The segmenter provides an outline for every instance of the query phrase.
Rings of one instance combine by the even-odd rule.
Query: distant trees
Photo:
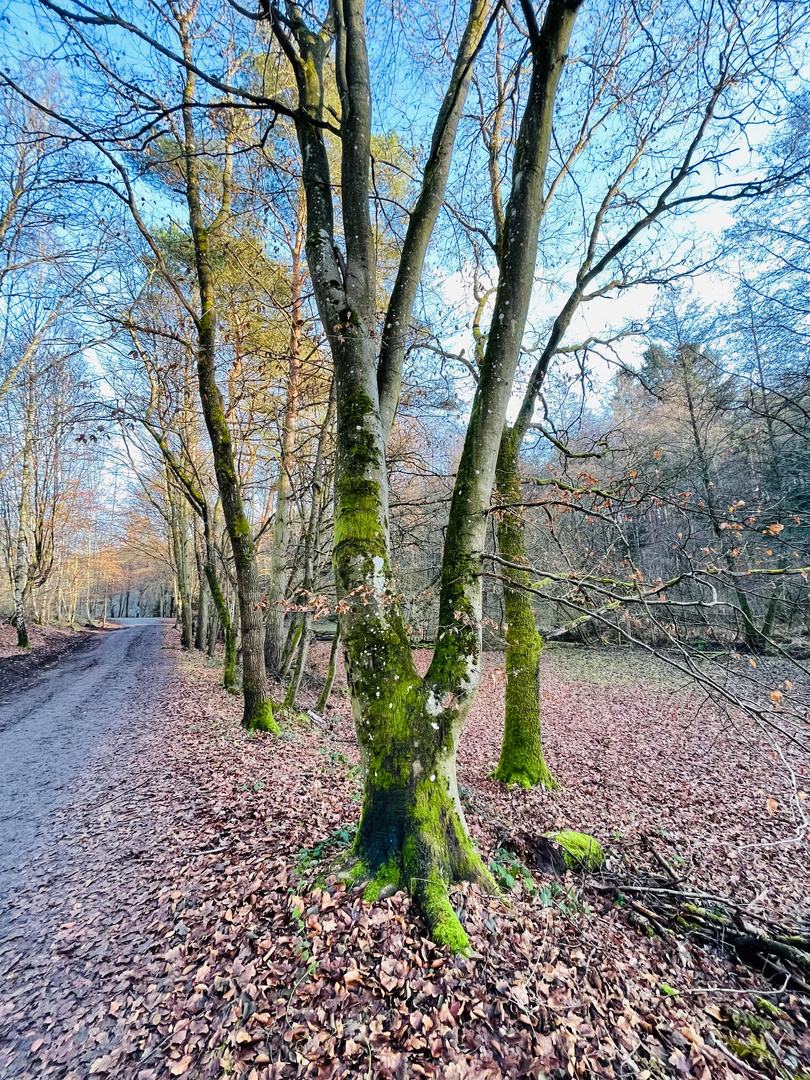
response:
[[[448,900],[448,885],[461,877],[492,886],[467,832],[456,783],[456,747],[481,674],[483,578],[501,581],[507,677],[503,752],[495,776],[506,783],[555,785],[543,758],[538,681],[542,636],[599,632],[687,646],[697,635],[766,649],[797,610],[804,493],[783,477],[784,454],[802,461],[807,395],[801,376],[766,356],[759,305],[750,294],[726,335],[650,325],[645,360],[628,361],[616,343],[645,320],[616,318],[603,335],[589,331],[584,314],[641,286],[667,286],[720,256],[686,217],[695,207],[787,197],[804,169],[799,113],[782,155],[748,154],[745,132],[783,99],[781,77],[806,13],[802,4],[712,6],[546,3],[470,0],[461,27],[453,5],[437,5],[440,59],[414,48],[413,70],[393,72],[362,0],[266,4],[250,18],[237,4],[76,5],[37,0],[42,33],[65,68],[66,84],[56,98],[5,75],[20,108],[36,110],[56,147],[60,190],[82,193],[107,244],[105,280],[89,288],[86,268],[73,276],[100,347],[92,362],[105,381],[83,402],[138,483],[127,510],[150,524],[148,548],[171,578],[183,643],[210,652],[225,637],[224,683],[233,689],[241,646],[245,726],[275,731],[267,673],[287,682],[284,705],[293,709],[300,692],[316,615],[336,610],[342,644],[365,771],[364,801],[350,876],[370,882],[368,896],[402,882],[415,892],[436,940],[463,950],[467,940]],[[394,96],[421,65],[441,76],[442,93],[421,99],[411,148],[389,107],[375,119],[375,80],[387,80]],[[26,494],[8,515],[6,559],[24,622],[24,562],[35,545],[31,498]],[[30,431],[36,408],[22,348],[5,360],[15,433]],[[601,405],[587,402],[588,357],[603,346],[623,368]],[[19,493],[30,491],[41,440],[33,434],[8,469]],[[580,415],[567,418],[553,387],[571,377],[571,359],[583,388]],[[411,654],[413,631],[436,642],[428,673],[420,678]],[[456,299],[471,282],[470,323],[464,346]],[[758,586],[774,557],[780,588]],[[761,242],[751,222],[745,243]]]
[[[58,575],[67,552],[64,542],[70,519],[86,493],[94,467],[91,456],[76,444],[76,435],[83,428],[86,370],[80,354],[93,338],[81,321],[83,291],[101,277],[101,258],[92,231],[76,244],[69,243],[61,231],[66,213],[54,187],[64,146],[52,127],[40,123],[38,115],[7,90],[0,95],[0,297],[0,497],[3,555],[13,602],[13,617],[20,647],[28,647],[27,621],[32,612],[41,619],[40,597],[54,574]]]

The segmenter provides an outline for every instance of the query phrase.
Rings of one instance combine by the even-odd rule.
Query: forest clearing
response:
[[[562,792],[507,790],[487,778],[499,754],[498,706],[504,690],[487,677],[465,730],[458,757],[468,823],[482,854],[500,876],[501,897],[460,885],[453,895],[473,943],[471,958],[455,958],[434,944],[404,891],[371,905],[328,875],[331,857],[355,829],[361,779],[344,681],[318,724],[304,712],[283,722],[280,740],[244,732],[235,700],[219,688],[216,669],[180,651],[176,632],[163,623],[171,678],[143,685],[81,779],[75,805],[63,809],[44,852],[23,874],[16,934],[3,945],[0,1068],[13,1077],[305,1076],[474,1077],[573,1075],[696,1077],[799,1074],[810,1062],[807,998],[793,986],[775,999],[772,982],[716,940],[703,941],[675,931],[656,932],[628,901],[617,904],[611,884],[661,876],[661,857],[686,889],[732,899],[759,928],[763,918],[800,931],[810,905],[810,868],[790,843],[795,827],[784,777],[757,730],[703,707],[693,694],[628,650],[550,649],[540,671],[549,761],[562,782]],[[540,836],[564,825],[596,835],[607,851],[606,868],[597,874],[545,871],[504,852],[510,835]],[[313,649],[315,670],[326,672],[328,646]],[[486,654],[485,673],[497,670],[501,654]]]
[[[810,1080],[810,0],[789,0],[8,0],[0,15],[0,1038],[0,1075],[31,1080],[297,1077]]]

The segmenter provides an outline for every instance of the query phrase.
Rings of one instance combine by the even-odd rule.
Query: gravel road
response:
[[[55,812],[70,800],[73,785],[102,738],[121,724],[124,707],[137,702],[139,676],[148,668],[152,676],[168,667],[161,648],[161,630],[166,620],[155,619],[117,620],[117,627],[75,649],[33,682],[27,682],[17,691],[6,689],[0,704],[0,919],[9,893],[16,884],[19,870],[33,855],[46,837]]]

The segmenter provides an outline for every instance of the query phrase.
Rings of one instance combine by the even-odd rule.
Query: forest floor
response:
[[[56,627],[32,625],[28,629],[31,646],[28,651],[20,650],[17,645],[17,631],[7,623],[0,625],[0,703],[7,693],[16,693],[26,683],[39,676],[41,672],[54,664],[73,650],[94,642],[101,630],[83,628],[74,630],[67,627]]]
[[[371,906],[330,879],[317,886],[331,856],[350,841],[362,783],[344,683],[339,682],[326,718],[284,720],[281,738],[246,735],[239,726],[239,701],[218,689],[219,673],[197,655],[181,654],[175,632],[167,627],[163,656],[171,668],[171,681],[142,679],[117,728],[90,760],[15,896],[16,930],[0,947],[0,1076],[155,1080],[168,1076],[323,1077],[524,1077],[689,1078],[810,1076],[810,999],[744,966],[727,949],[669,933],[659,935],[601,886],[612,874],[667,861],[678,877],[807,933],[810,919],[810,860],[786,766],[765,736],[735,716],[722,715],[652,661],[621,650],[548,649],[541,669],[546,747],[560,792],[506,791],[486,778],[499,753],[503,658],[492,654],[459,750],[460,777],[471,833],[508,890],[494,898],[462,885],[452,894],[476,953],[456,959],[427,939],[424,925],[404,892]],[[538,834],[562,826],[593,832],[609,851],[603,877],[527,875],[501,850],[504,836],[517,829]],[[799,781],[810,786],[810,761],[788,758]],[[324,667],[328,646],[317,645],[314,662]]]

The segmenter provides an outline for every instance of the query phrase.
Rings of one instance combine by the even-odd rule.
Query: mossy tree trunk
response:
[[[531,595],[524,589],[531,584],[529,572],[505,567],[503,587],[506,648],[505,665],[506,671],[504,736],[498,765],[493,778],[507,784],[516,784],[528,788],[538,785],[551,789],[558,787],[545,762],[542,744],[539,684],[539,665],[543,642],[537,630]],[[527,563],[525,548],[525,518],[521,507],[521,479],[519,459],[521,431],[507,428],[502,435],[496,470],[496,486],[499,497],[507,506],[500,514],[497,524],[497,544],[499,553],[512,564]]]
[[[216,550],[210,538],[206,538],[206,551],[205,574],[216,612],[212,634],[214,648],[209,647],[209,653],[213,656],[218,628],[222,627],[224,640],[223,687],[227,690],[233,690],[235,685],[236,649],[236,635],[230,616],[229,609],[216,573]]]
[[[448,899],[448,884],[464,878],[492,888],[493,882],[470,840],[458,794],[455,763],[458,740],[480,679],[482,554],[496,461],[531,296],[554,99],[579,1],[551,0],[542,29],[536,26],[529,2],[524,5],[531,42],[532,78],[515,152],[512,188],[505,216],[502,263],[492,324],[452,498],[441,573],[438,641],[427,675],[419,678],[396,598],[389,553],[386,445],[400,392],[404,343],[428,242],[443,199],[458,119],[464,106],[473,61],[488,25],[489,3],[473,0],[448,91],[439,113],[421,194],[413,209],[389,309],[378,371],[376,352],[376,278],[374,233],[369,215],[371,106],[363,0],[338,0],[332,7],[334,22],[315,31],[305,24],[300,9],[290,4],[283,19],[274,10],[274,32],[295,73],[299,98],[297,130],[301,150],[308,223],[306,250],[320,316],[329,339],[336,377],[337,419],[333,561],[352,706],[365,769],[364,803],[354,848],[355,876],[370,879],[369,896],[388,885],[409,887],[426,916],[433,939],[460,951],[469,944]],[[323,134],[322,71],[335,32],[335,75],[341,103],[341,182],[345,259],[337,249],[329,163]]]
[[[187,21],[188,15],[178,21],[184,56],[188,65],[183,93],[183,153],[186,197],[193,244],[200,309],[195,318],[197,337],[197,372],[201,405],[212,448],[215,472],[226,526],[234,559],[241,629],[244,709],[242,723],[246,728],[277,731],[269,699],[264,657],[264,620],[255,544],[244,506],[229,426],[216,376],[216,300],[209,231],[203,214],[195,131],[193,122],[195,82],[192,66],[193,59]]]
[[[205,586],[214,606],[215,613],[208,639],[208,655],[214,657],[219,627],[223,630],[225,653],[223,668],[223,687],[229,691],[235,688],[236,646],[236,633],[227,603],[217,574],[217,547],[214,539],[217,517],[217,503],[214,510],[213,517],[204,493],[188,460],[179,458],[170,447],[165,434],[152,422],[158,387],[157,382],[150,373],[152,396],[146,416],[141,421],[160,449],[167,469],[174,479],[185,500],[198,517],[202,524],[202,552],[204,583],[201,576],[200,585],[201,596]],[[161,617],[163,614],[163,596],[161,602]],[[208,619],[204,625],[208,630]]]

